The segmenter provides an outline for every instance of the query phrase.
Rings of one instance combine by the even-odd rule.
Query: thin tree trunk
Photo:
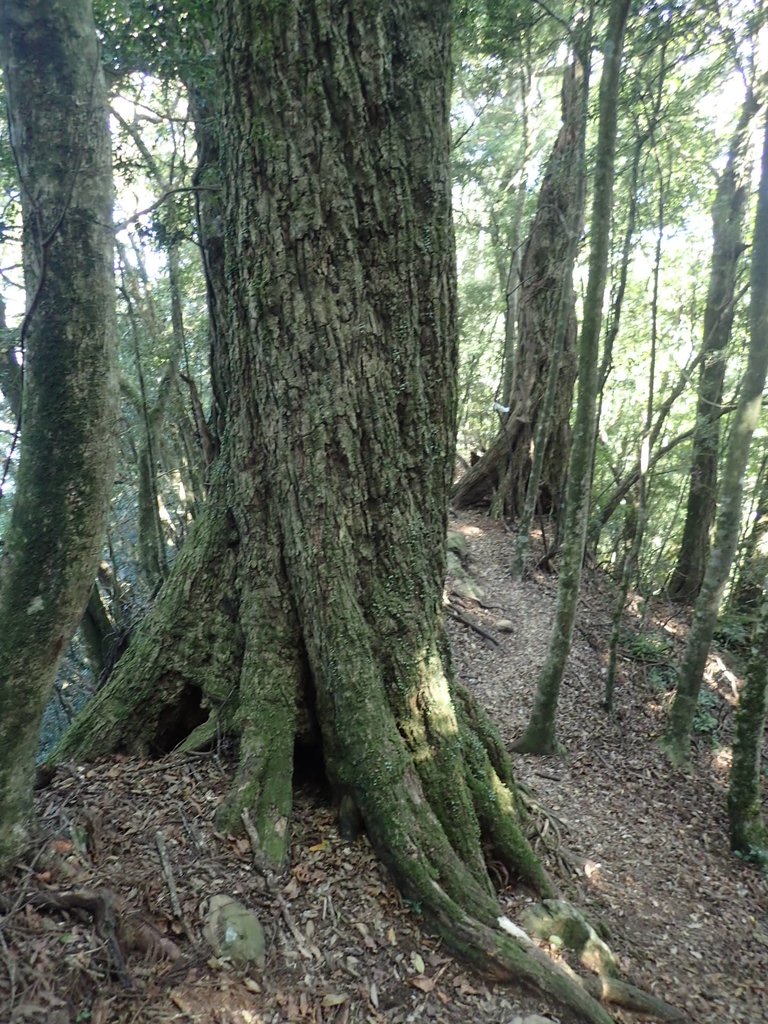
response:
[[[140,295],[137,285],[137,276],[122,259],[123,296],[126,302],[131,331],[135,367],[138,384],[138,394],[125,380],[121,385],[123,393],[129,395],[141,424],[140,439],[136,459],[138,478],[138,511],[137,515],[139,563],[144,578],[151,592],[155,592],[168,573],[165,534],[160,514],[160,489],[158,480],[159,450],[161,442],[161,430],[167,405],[178,370],[179,352],[174,352],[167,363],[154,400],[150,403],[144,376],[140,340],[143,331],[137,307]],[[148,332],[151,338],[159,329],[153,305],[150,300]]]
[[[589,273],[579,348],[579,373],[578,396],[569,466],[563,548],[554,625],[547,659],[538,680],[534,707],[528,725],[513,748],[521,752],[552,753],[557,749],[556,730],[556,710],[573,631],[584,551],[591,489],[591,473],[596,417],[597,381],[603,301],[607,272],[610,235],[619,83],[624,37],[630,0],[612,0],[604,48],[604,65],[600,86],[598,139],[594,182]]]
[[[16,332],[8,329],[6,319],[6,308],[4,300],[0,296],[0,387],[13,415],[16,420],[20,420],[21,410],[22,369],[16,354]],[[0,488],[0,498],[2,493]]]
[[[683,392],[696,368],[704,357],[704,351],[700,349],[696,356],[681,374],[679,379],[661,404],[649,436],[649,469],[653,467],[672,450],[693,436],[695,428],[687,429],[659,448],[655,447],[675,402]],[[589,540],[594,544],[605,526],[610,520],[628,493],[636,484],[639,478],[639,468],[637,463],[616,485],[608,498],[604,500],[589,526]],[[722,416],[732,412],[734,407],[720,407],[718,415]]]
[[[768,452],[764,456],[758,479],[761,481],[752,511],[752,524],[746,537],[738,557],[739,567],[738,576],[732,588],[728,603],[728,614],[747,617],[751,620],[755,618],[764,598],[764,582],[768,573]]]
[[[618,585],[608,649],[607,670],[604,694],[604,706],[608,713],[612,711],[622,624],[627,596],[637,569],[647,521],[648,497],[648,480],[650,468],[650,447],[655,389],[655,372],[658,342],[659,300],[662,248],[665,224],[664,219],[666,184],[658,159],[659,181],[657,238],[653,271],[653,290],[651,312],[651,339],[648,393],[644,426],[640,442],[636,470],[638,482],[636,500],[629,505],[625,514],[625,544],[618,571]],[[662,72],[659,83],[655,109],[660,110],[664,77]],[[665,67],[664,56],[662,52],[662,71]]]
[[[693,440],[686,514],[680,551],[669,585],[669,597],[684,604],[693,602],[701,590],[710,543],[710,531],[715,516],[720,414],[726,365],[726,350],[731,336],[738,265],[744,247],[742,226],[748,195],[749,163],[748,159],[749,127],[758,104],[750,90],[745,100],[736,130],[731,141],[727,164],[718,184],[712,212],[713,228],[713,245],[708,292],[704,316],[704,357],[700,372],[695,430]]]
[[[97,571],[110,492],[115,400],[115,327],[111,213],[112,195],[111,156],[105,89],[90,0],[58,0],[31,4],[26,0],[6,0],[0,8],[0,48],[24,222],[24,257],[27,306],[19,343],[23,351],[23,442],[12,515],[0,570],[0,871],[8,867],[25,845],[32,804],[34,765],[42,713],[50,695],[59,659],[81,618]]]
[[[679,673],[677,690],[663,744],[670,758],[677,763],[685,762],[689,756],[691,731],[704,670],[724,591],[739,539],[744,475],[752,436],[760,415],[763,389],[768,368],[768,123],[765,129],[757,210],[753,238],[750,280],[750,339],[747,365],[729,438],[721,485],[721,496],[714,543],[712,548]]]
[[[768,591],[764,586],[762,606],[756,624],[750,657],[736,715],[728,798],[731,848],[743,855],[768,867],[768,830],[762,817],[762,792],[761,763],[768,699]]]
[[[209,73],[202,82],[187,81],[189,109],[194,121],[197,146],[197,165],[194,175],[197,226],[206,285],[208,303],[212,407],[208,425],[196,412],[196,417],[207,460],[210,465],[217,452],[225,422],[226,397],[231,385],[221,355],[225,348],[223,338],[226,327],[226,307],[227,303],[224,252],[223,225],[224,221],[220,142],[218,128],[220,121],[220,103],[217,84]]]

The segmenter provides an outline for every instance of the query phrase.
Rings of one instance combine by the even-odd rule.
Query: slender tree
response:
[[[728,600],[727,615],[744,618],[751,622],[756,619],[764,598],[764,582],[768,573],[768,452],[765,452],[758,477],[760,482],[754,502],[751,526],[738,555],[739,569]]]
[[[678,677],[678,684],[663,745],[671,759],[678,764],[688,759],[691,731],[705,666],[721,603],[740,535],[743,482],[752,436],[760,415],[763,389],[768,368],[768,122],[765,129],[755,226],[753,236],[750,279],[750,334],[748,360],[730,433],[720,490],[720,499],[715,536]]]
[[[713,241],[709,283],[704,318],[703,360],[700,366],[695,430],[693,438],[687,505],[681,547],[669,586],[670,598],[685,603],[694,601],[702,586],[716,504],[717,469],[719,446],[719,429],[726,363],[726,352],[733,323],[737,276],[740,257],[745,248],[742,229],[748,190],[749,163],[748,159],[749,127],[758,105],[750,89],[745,100],[729,149],[727,164],[719,179],[712,211]]]
[[[556,751],[556,709],[573,631],[585,545],[591,486],[591,472],[596,420],[597,380],[604,293],[607,276],[617,119],[617,105],[624,36],[630,0],[613,0],[610,7],[604,47],[604,62],[599,95],[599,121],[592,211],[589,274],[579,346],[578,397],[568,471],[564,536],[554,626],[546,661],[538,680],[534,707],[526,729],[513,747],[520,752],[549,753]]]
[[[742,855],[768,866],[768,830],[762,816],[762,796],[761,763],[768,699],[768,592],[764,586],[762,603],[756,624],[750,657],[736,715],[732,763],[729,782],[728,805],[731,847]]]
[[[97,570],[109,492],[115,392],[111,202],[111,156],[105,90],[90,0],[5,0],[0,6],[0,47],[24,220],[24,260],[27,306],[18,342],[23,351],[22,423],[23,439],[11,520],[0,565],[0,869],[9,866],[27,839],[40,722],[61,654],[82,616]]]

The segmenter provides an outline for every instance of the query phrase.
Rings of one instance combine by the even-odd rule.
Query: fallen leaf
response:
[[[340,1006],[347,1001],[348,997],[346,994],[337,993],[335,994],[328,994],[323,997],[322,1005],[326,1007]]]
[[[409,978],[409,984],[413,987],[423,992],[428,993],[433,991],[435,987],[435,980],[424,976]]]

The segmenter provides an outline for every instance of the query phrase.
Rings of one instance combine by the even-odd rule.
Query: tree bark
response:
[[[751,90],[747,96],[730,146],[727,165],[718,183],[712,212],[713,228],[713,247],[704,322],[703,360],[700,371],[695,429],[693,439],[686,513],[680,551],[669,585],[669,598],[682,603],[693,603],[701,590],[710,543],[710,532],[715,514],[721,407],[726,365],[726,350],[731,334],[739,259],[745,247],[742,232],[744,213],[748,196],[749,162],[747,158],[750,122],[758,106]]]
[[[554,624],[547,659],[539,677],[533,711],[523,734],[513,746],[517,751],[544,754],[558,750],[556,735],[556,711],[574,626],[591,493],[591,475],[596,419],[597,379],[604,290],[607,277],[619,85],[624,36],[630,0],[613,0],[610,9],[604,48],[604,66],[600,84],[598,137],[593,197],[589,272],[579,350],[579,380],[573,439],[569,460],[563,547]]]
[[[755,621],[765,598],[764,582],[768,573],[768,452],[765,452],[759,476],[761,482],[753,508],[752,524],[738,557],[740,564],[738,575],[732,587],[728,601],[727,614]]]
[[[750,278],[750,339],[747,365],[731,430],[722,477],[720,502],[714,543],[708,560],[704,581],[697,602],[684,656],[679,672],[677,689],[663,745],[671,760],[676,763],[683,763],[689,757],[691,732],[704,670],[722,599],[739,539],[744,475],[752,436],[761,412],[762,394],[768,368],[768,122],[765,128],[758,201],[753,239]]]
[[[575,298],[571,281],[583,222],[584,194],[584,141],[586,130],[586,92],[589,80],[580,57],[565,69],[562,93],[562,124],[549,158],[520,267],[517,342],[514,358],[509,415],[492,446],[453,488],[452,503],[456,509],[487,501],[495,490],[497,511],[516,519],[523,510],[532,461],[531,450],[538,430],[541,464],[536,494],[537,502],[556,517],[562,499],[566,464],[563,454],[568,450],[570,431],[569,422],[576,368],[574,351],[576,340]],[[546,403],[547,381],[554,375],[550,401]],[[550,406],[544,419],[544,404]]]
[[[42,713],[51,691],[57,664],[81,618],[97,570],[110,486],[115,400],[115,327],[111,213],[112,193],[110,140],[107,125],[106,95],[90,0],[7,0],[0,8],[0,45],[14,151],[22,197],[27,308],[20,335],[23,358],[23,442],[12,515],[0,571],[0,870],[8,867],[25,845],[31,812],[35,757]]]
[[[534,946],[516,941],[503,924],[485,864],[484,844],[538,891],[552,888],[526,841],[509,759],[493,729],[451,672],[442,611],[448,488],[452,472],[456,397],[455,275],[451,221],[449,1],[365,0],[219,1],[222,29],[225,222],[228,316],[220,357],[231,385],[209,505],[184,546],[157,601],[110,681],[61,745],[57,756],[151,747],[181,699],[203,716],[189,742],[211,737],[214,718],[240,737],[237,773],[218,822],[233,830],[248,810],[267,861],[281,866],[289,848],[294,746],[302,713],[317,721],[326,772],[340,805],[357,810],[377,851],[399,884],[453,950],[494,977],[524,979],[572,1007],[584,1019],[608,1024],[610,1016]]]
[[[728,798],[731,849],[768,867],[768,830],[762,817],[761,759],[768,701],[768,592],[764,586],[762,606],[756,624],[750,657],[736,715]]]
[[[591,18],[588,32],[566,76],[563,88],[564,121],[566,107],[580,105],[578,140],[580,146],[573,158],[574,194],[570,207],[571,222],[564,221],[562,227],[569,243],[563,258],[563,272],[554,318],[551,324],[550,361],[532,440],[529,444],[528,473],[519,510],[516,545],[513,571],[518,579],[524,574],[532,524],[537,508],[548,511],[559,524],[559,511],[565,485],[566,458],[570,437],[570,409],[576,370],[574,351],[577,330],[572,276],[583,226],[586,180],[585,153],[591,38]],[[511,458],[504,489],[512,485],[513,459]],[[517,491],[524,481],[518,478]]]

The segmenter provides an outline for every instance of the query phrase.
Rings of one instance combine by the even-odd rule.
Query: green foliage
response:
[[[621,640],[622,651],[625,657],[642,663],[663,666],[668,664],[672,656],[672,645],[669,639],[661,634],[654,634],[643,631],[634,631],[630,633],[625,633]]]
[[[718,622],[713,639],[720,647],[733,652],[743,654],[747,652],[754,632],[754,617],[734,612],[727,612]]]
[[[657,664],[652,667],[648,674],[648,681],[653,689],[661,693],[665,693],[674,689],[677,677],[676,668],[670,663],[668,664]]]
[[[718,727],[718,720],[713,712],[720,705],[720,699],[717,693],[703,686],[698,695],[696,712],[693,719],[693,729],[697,732],[714,736]]]
[[[746,850],[732,850],[735,856],[747,863],[756,865],[760,868],[764,875],[768,878],[768,851],[762,847],[750,845]]]
[[[107,66],[115,77],[122,77],[137,71],[154,74],[167,79],[187,76],[192,69],[197,77],[202,65],[212,65],[210,51],[216,37],[215,18],[215,5],[197,0],[94,0],[94,13],[101,37]]]

